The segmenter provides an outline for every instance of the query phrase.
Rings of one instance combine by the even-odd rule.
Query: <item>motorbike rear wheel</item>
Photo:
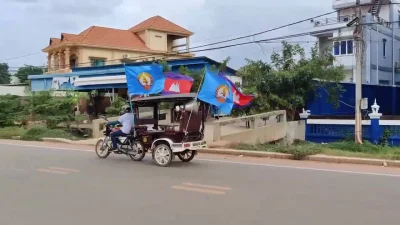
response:
[[[109,156],[111,152],[109,151],[109,147],[107,141],[107,137],[103,140],[98,140],[96,144],[95,150],[96,154],[99,158],[103,158],[103,159],[108,157]]]
[[[146,152],[143,145],[140,141],[135,141],[131,142],[131,149],[130,153],[128,153],[130,158],[134,161],[141,161],[145,156]],[[136,154],[131,154],[131,153],[135,153]]]

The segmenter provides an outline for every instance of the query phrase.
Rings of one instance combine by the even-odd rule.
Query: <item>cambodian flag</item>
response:
[[[209,71],[206,71],[204,81],[202,85],[201,89],[198,95],[198,99],[202,101],[218,107],[219,111],[228,116],[231,112],[234,104],[233,99],[232,91],[230,83],[223,78]]]
[[[129,96],[136,95],[144,95],[160,93],[164,90],[165,77],[163,73],[161,65],[148,65],[144,66],[125,66],[125,70]]]
[[[254,95],[246,95],[241,92],[231,80],[226,77],[223,73],[219,73],[219,76],[223,78],[228,82],[230,83],[232,90],[234,102],[234,107],[236,108],[240,108],[248,106],[254,98]]]
[[[176,73],[172,72],[165,72],[165,83],[164,87],[163,94],[167,94],[186,93],[190,93],[190,91],[194,81],[195,80],[191,77]]]

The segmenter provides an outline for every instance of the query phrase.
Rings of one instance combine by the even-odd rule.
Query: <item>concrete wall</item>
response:
[[[27,86],[16,86],[0,85],[0,95],[7,95],[7,94],[19,96],[29,96],[29,92],[26,92],[26,90]]]
[[[121,64],[120,58],[121,60],[126,54],[129,58],[133,58],[138,57],[142,55],[150,55],[147,53],[141,53],[129,51],[116,50],[108,49],[97,48],[83,47],[79,47],[78,51],[79,63],[79,67],[87,66],[91,66],[90,63],[90,59],[93,58],[100,58],[106,60],[105,65]],[[108,61],[110,60],[116,60],[114,61]]]
[[[148,33],[148,37],[149,43],[147,43],[147,45],[150,49],[162,51],[167,51],[167,35],[166,33],[157,31],[149,30]]]
[[[263,143],[268,143],[276,141],[283,140],[287,143],[284,144],[292,144],[296,140],[305,140],[305,125],[304,121],[292,121],[289,122],[270,124],[266,126],[260,127],[254,129],[250,129],[243,132],[236,133],[227,135],[222,135],[220,140],[235,143],[244,143],[253,145]]]

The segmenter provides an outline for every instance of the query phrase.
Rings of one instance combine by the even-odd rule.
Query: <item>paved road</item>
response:
[[[20,146],[20,142],[14,142],[10,145],[0,141],[0,224],[11,225],[42,225],[101,224],[192,225],[219,224],[223,225],[266,224],[326,225],[349,224],[356,225],[399,224],[398,213],[400,209],[400,170],[391,168],[328,164],[226,156],[201,155],[191,163],[174,162],[169,168],[156,167],[147,155],[143,162],[134,162],[126,157],[111,155],[107,160],[98,159],[89,147],[54,145],[42,147],[35,143],[23,143],[27,146]]]

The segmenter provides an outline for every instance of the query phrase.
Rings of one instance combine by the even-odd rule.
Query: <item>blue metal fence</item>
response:
[[[332,124],[307,124],[306,133],[306,140],[311,142],[320,143],[325,143],[341,141],[347,139],[354,139],[354,125]],[[363,135],[363,139],[370,139],[370,125],[363,125],[362,128]]]
[[[306,104],[306,109],[311,111],[311,115],[354,115],[355,97],[355,84],[351,83],[341,83],[345,91],[342,95],[340,99],[340,103],[339,108],[335,108],[332,104],[328,103],[328,94],[326,90],[321,88],[316,91],[316,96],[309,99]],[[400,115],[400,104],[397,104],[397,96],[400,96],[400,87],[396,87],[377,85],[368,85],[366,84],[362,86],[362,94],[363,98],[368,98],[368,105],[371,105],[374,101],[376,99],[380,106],[380,112],[384,115]]]

